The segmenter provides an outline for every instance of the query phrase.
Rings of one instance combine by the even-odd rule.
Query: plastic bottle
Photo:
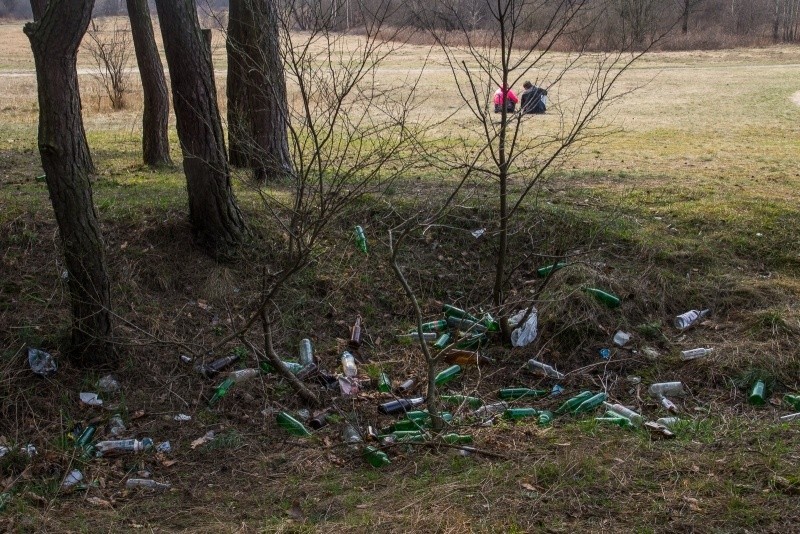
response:
[[[625,417],[630,420],[633,425],[637,427],[641,426],[643,422],[643,418],[642,415],[633,410],[630,409],[623,405],[619,404],[613,404],[606,402],[602,404],[604,404],[608,410],[618,415]]]
[[[527,363],[528,369],[535,372],[538,371],[543,373],[547,376],[561,381],[564,377],[564,375],[555,369],[551,366],[539,361],[534,359],[530,359]]]
[[[712,348],[697,348],[693,349],[681,351],[681,360],[690,360],[706,356],[706,355],[710,354],[715,350]]]
[[[685,330],[694,325],[710,313],[710,309],[706,309],[702,310],[691,310],[675,317],[674,322],[674,326],[679,330]]]
[[[465,332],[482,333],[486,332],[487,327],[477,321],[473,321],[468,319],[450,316],[446,320],[449,327],[455,329]]]
[[[555,412],[557,414],[562,414],[573,411],[582,403],[593,396],[593,393],[590,391],[583,391],[576,396],[569,399],[562,404]]]
[[[475,410],[474,414],[479,417],[501,413],[508,409],[508,403],[504,402],[499,402],[497,403],[487,404]]]
[[[407,334],[400,334],[396,336],[399,340],[406,342],[415,342],[419,340],[419,333],[415,331]],[[434,341],[439,337],[437,332],[422,332],[423,341],[427,342]]]
[[[350,339],[348,343],[351,348],[357,349],[361,344],[361,326],[362,320],[361,315],[357,316],[353,325],[350,330]]]
[[[479,322],[479,319],[464,310],[448,304],[443,304],[442,311],[446,317],[452,317],[456,318],[463,319],[477,323]]]
[[[81,471],[76,469],[77,470],[71,470],[66,476],[62,482],[61,487],[63,489],[70,488],[80,483],[84,479],[84,475]]]
[[[512,408],[506,409],[503,413],[503,418],[508,419],[516,420],[530,417],[535,417],[539,416],[541,412],[535,408],[525,407],[519,408]]]
[[[434,347],[440,350],[445,348],[449,344],[451,337],[451,333],[443,333],[436,341],[434,344]]]
[[[354,356],[348,351],[344,351],[341,356],[341,361],[343,369],[345,376],[352,378],[357,376],[358,373],[356,365]]]
[[[683,386],[682,382],[677,381],[673,382],[653,383],[648,390],[651,395],[657,398],[663,396],[683,396],[684,394]]]
[[[228,376],[229,379],[233,380],[234,383],[239,383],[256,377],[260,375],[261,373],[260,369],[250,368],[245,369],[241,369],[231,372]]]
[[[342,442],[352,444],[362,442],[362,438],[359,432],[352,425],[348,424],[343,427],[342,433]]]
[[[384,372],[379,374],[378,380],[378,384],[377,388],[379,392],[389,393],[391,390],[391,381],[388,375]]]
[[[286,412],[281,411],[276,416],[276,420],[279,426],[291,434],[302,437],[306,437],[311,436],[311,432],[299,421]]]
[[[417,398],[407,399],[399,399],[382,404],[377,407],[380,414],[391,415],[401,413],[407,411],[416,406],[423,404],[425,400],[422,396]]]
[[[476,397],[460,395],[442,395],[438,398],[443,402],[452,405],[459,405],[464,404],[468,405],[472,409],[476,409],[484,404],[482,399]]]
[[[113,453],[133,453],[147,451],[153,448],[153,440],[149,438],[144,438],[141,440],[134,439],[120,440],[110,440],[97,442],[95,446],[98,456]]]
[[[150,479],[133,478],[126,481],[126,488],[129,489],[141,488],[151,490],[166,490],[170,488],[172,484],[166,483],[158,482],[154,480]]]
[[[561,269],[567,266],[567,263],[563,262],[559,262],[554,264],[549,265],[538,268],[536,272],[538,277],[543,278],[547,277],[550,273]]]
[[[800,395],[785,394],[783,398],[784,401],[795,409],[800,411]]]
[[[762,380],[757,380],[753,385],[750,391],[748,398],[750,404],[760,406],[764,405],[766,402],[766,383]]]
[[[354,229],[356,246],[359,250],[365,254],[367,254],[368,249],[367,248],[367,242],[363,228],[357,224]]]
[[[238,361],[241,357],[237,354],[232,354],[213,361],[213,362],[206,364],[198,364],[195,368],[196,371],[205,377],[208,378],[215,376],[225,368]]]
[[[656,423],[660,424],[668,428],[671,428],[679,422],[680,422],[680,418],[676,417],[666,417],[662,418],[656,419]]]
[[[437,374],[434,381],[437,386],[440,386],[452,380],[458,376],[462,371],[461,366],[457,365],[453,365],[443,370]]]
[[[309,366],[314,363],[313,348],[310,339],[305,338],[300,341],[299,354],[299,364],[303,367]]]
[[[795,414],[790,414],[782,416],[778,419],[782,422],[788,422],[796,420],[800,420],[800,413],[793,413]]]
[[[678,409],[676,405],[668,398],[665,396],[659,396],[657,397],[661,404],[664,408],[672,413],[677,413]]]
[[[597,288],[588,287],[584,288],[584,292],[585,291],[610,308],[616,308],[620,306],[621,302],[620,298],[613,294],[599,289]]]
[[[547,396],[552,392],[549,390],[544,390],[525,388],[503,388],[498,391],[498,397],[501,399],[517,399],[525,397],[542,397]]]
[[[605,401],[607,396],[603,391],[592,396],[585,400],[576,407],[573,411],[575,413],[580,413],[587,412],[593,410],[600,405]]]
[[[391,462],[386,453],[375,448],[376,447],[368,446],[364,448],[364,457],[372,466],[377,468],[385,466],[390,464]]]

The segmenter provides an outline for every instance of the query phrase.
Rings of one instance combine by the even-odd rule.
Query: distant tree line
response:
[[[601,18],[592,17],[593,24],[585,27],[576,26],[576,31],[584,35],[566,34],[559,46],[567,50],[576,42],[587,43],[585,32],[591,32],[593,38],[589,40],[594,48],[611,49],[617,46],[620,35],[633,35],[644,41],[649,36],[673,27],[672,37],[661,42],[660,47],[668,49],[698,49],[770,44],[778,42],[795,42],[800,40],[800,0],[614,0],[603,5],[605,12]],[[402,6],[393,12],[391,23],[396,26],[421,27],[428,25],[428,20],[421,20],[421,13],[434,17],[433,23],[444,31],[456,31],[467,20],[471,30],[485,30],[491,22],[485,2],[477,0],[396,0]],[[295,28],[302,30],[314,29],[316,21],[325,20],[341,31],[364,23],[359,19],[369,12],[369,4],[381,0],[291,0]],[[0,0],[0,17],[28,19],[32,16],[30,3],[22,0]],[[127,15],[125,0],[97,0],[93,16]],[[202,11],[228,11],[230,0],[198,0],[198,8]],[[552,5],[553,11],[564,7],[564,0],[539,0],[537,6]],[[532,23],[525,30],[537,32],[536,24]],[[454,12],[467,15],[456,20],[453,16]],[[356,3],[368,9],[356,8]]]

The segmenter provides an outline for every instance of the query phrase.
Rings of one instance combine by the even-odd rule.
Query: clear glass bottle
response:
[[[358,373],[353,354],[347,351],[344,351],[341,356],[341,360],[342,366],[345,376],[352,378],[356,377]]]
[[[535,359],[530,359],[527,363],[528,369],[535,372],[540,372],[551,378],[554,378],[558,380],[562,380],[565,375],[561,373],[549,365],[539,361]]]
[[[305,338],[300,341],[299,356],[299,364],[304,367],[305,367],[315,362],[314,361],[313,348],[310,339]]]

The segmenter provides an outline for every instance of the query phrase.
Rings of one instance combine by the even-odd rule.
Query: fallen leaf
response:
[[[111,507],[111,503],[109,501],[102,499],[98,497],[89,497],[85,499],[89,503],[96,506],[107,507]]]
[[[178,462],[177,460],[166,460],[162,462],[162,465],[165,467],[170,467]]]
[[[520,485],[523,488],[529,491],[538,491],[538,489],[534,486],[526,482],[521,482]]]

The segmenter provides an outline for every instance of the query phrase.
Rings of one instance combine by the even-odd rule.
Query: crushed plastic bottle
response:
[[[120,389],[120,385],[118,381],[111,375],[106,375],[98,380],[97,385],[98,390],[102,392],[102,393],[111,394],[118,392]]]
[[[98,407],[103,405],[103,400],[99,398],[98,393],[88,392],[80,392],[79,395],[80,401],[84,404],[91,406]]]
[[[120,440],[111,440],[96,442],[95,447],[98,456],[102,456],[116,453],[120,454],[125,453],[136,453],[153,449],[154,444],[152,438],[144,438],[141,440],[134,439]]]
[[[479,417],[488,416],[497,414],[505,412],[509,407],[508,403],[504,402],[495,403],[484,405],[474,411],[474,414]]]
[[[690,360],[700,358],[710,354],[715,350],[712,348],[697,348],[693,349],[681,351],[681,360]]]
[[[42,350],[33,348],[28,348],[28,360],[31,370],[36,374],[45,377],[53,375],[57,370],[57,363],[51,354]]]
[[[151,479],[134,478],[126,480],[126,489],[145,489],[155,491],[171,489],[171,484],[169,483],[158,482]]]
[[[527,363],[528,370],[541,372],[550,378],[554,378],[558,380],[564,380],[565,375],[561,373],[555,369],[551,366],[539,361],[535,359],[530,359]]]
[[[343,427],[342,433],[342,441],[345,443],[352,444],[359,443],[363,441],[361,436],[354,426],[348,424]]]
[[[710,313],[710,309],[706,309],[702,310],[691,310],[679,315],[674,318],[674,326],[679,330],[683,331],[698,323]]]
[[[83,473],[79,470],[71,470],[66,476],[62,482],[61,487],[63,489],[67,489],[75,486],[82,482],[84,477]]]
[[[345,376],[352,378],[357,376],[358,372],[353,354],[347,351],[344,351],[341,356],[341,360],[342,366]]]
[[[113,437],[119,437],[123,435],[126,431],[126,427],[122,418],[120,414],[114,414],[109,421],[108,426],[108,433]]]
[[[631,339],[631,335],[629,333],[619,330],[621,331],[617,331],[613,337],[614,344],[620,347],[624,347]]]

